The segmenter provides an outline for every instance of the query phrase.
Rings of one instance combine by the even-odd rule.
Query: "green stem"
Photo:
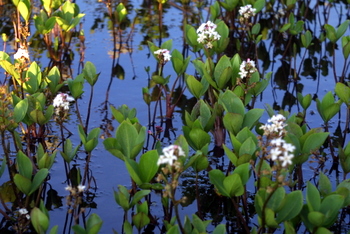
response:
[[[264,232],[263,231],[265,228],[266,221],[265,212],[266,207],[269,201],[273,195],[276,191],[279,185],[277,182],[275,186],[274,186],[273,190],[268,196],[263,205],[262,211],[262,215],[261,222],[262,222],[261,226],[258,231],[258,233]],[[277,174],[277,176],[276,179],[278,176]]]

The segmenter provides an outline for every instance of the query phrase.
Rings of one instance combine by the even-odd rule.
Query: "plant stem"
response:
[[[246,233],[250,233],[249,226],[248,228],[247,223],[239,209],[237,202],[236,202],[234,197],[232,197],[231,200],[235,208],[236,212],[237,215],[240,221],[242,226],[243,226],[245,234]]]

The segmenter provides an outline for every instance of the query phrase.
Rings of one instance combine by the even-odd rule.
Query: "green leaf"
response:
[[[50,234],[57,234],[58,232],[58,225],[56,225],[52,227],[49,233]]]
[[[212,234],[225,234],[226,232],[226,228],[225,224],[219,224],[214,230]]]
[[[217,84],[219,89],[223,89],[230,78],[230,77],[232,73],[232,69],[230,59],[225,55],[223,56],[222,56],[216,65],[214,71],[214,78]]]
[[[119,24],[124,20],[128,13],[126,8],[123,3],[119,3],[116,9],[118,17],[118,20]]]
[[[190,75],[186,75],[185,82],[186,80],[186,85],[189,90],[193,96],[194,96],[198,99],[200,99],[200,98],[203,94],[202,89],[203,91],[203,86],[201,82],[197,80],[194,76]]]
[[[32,162],[22,151],[18,151],[17,156],[17,165],[19,170],[19,174],[20,174],[26,178],[30,180],[31,180],[33,172],[33,166]]]
[[[141,190],[137,192],[136,193],[132,198],[132,199],[130,203],[130,207],[132,207],[137,204],[140,200],[149,194],[150,194],[151,190]]]
[[[99,74],[96,73],[96,68],[92,62],[88,61],[87,61],[84,66],[83,72],[84,76],[88,83],[92,86],[95,84],[99,75]]]
[[[336,32],[336,37],[338,41],[344,34],[348,29],[349,28],[350,20],[347,20],[343,22],[338,28]]]
[[[320,172],[319,184],[318,188],[319,187],[320,194],[323,196],[325,196],[331,193],[332,191],[332,185],[328,177],[322,172]]]
[[[239,132],[242,127],[244,119],[245,118],[241,115],[240,114],[227,112],[224,116],[223,119],[223,123],[226,129],[231,133],[235,135]]]
[[[317,227],[323,226],[323,224],[325,220],[325,215],[323,213],[316,211],[311,211],[308,215],[308,219],[310,222],[311,223]]]
[[[186,31],[185,35],[186,37],[186,41],[191,47],[195,47],[198,46],[198,42],[197,41],[198,36],[196,32],[196,29],[192,26],[188,24],[186,24],[185,27],[185,31]]]
[[[171,39],[169,40],[168,40],[162,43],[161,47],[162,49],[166,49],[170,51],[172,50],[172,46],[173,40]]]
[[[302,153],[311,154],[312,152],[313,151],[319,149],[319,148],[324,142],[328,136],[330,134],[327,132],[316,132],[308,136],[303,145],[302,149]]]
[[[236,167],[234,171],[233,170],[233,174],[238,174],[240,177],[242,181],[242,184],[245,185],[248,181],[250,177],[250,165],[249,163],[245,163],[243,164],[242,164]]]
[[[328,24],[325,24],[324,27],[326,31],[327,38],[333,43],[336,43],[337,39],[336,32],[333,26]]]
[[[124,210],[125,211],[129,210],[132,207],[129,205],[129,201],[130,195],[128,191],[124,186],[120,185],[118,185],[118,192],[114,191],[114,197],[117,204],[121,206]]]
[[[260,12],[265,6],[266,4],[265,0],[258,0],[254,2],[253,7],[254,8],[256,9],[256,13]]]
[[[246,154],[253,155],[254,155],[254,154],[256,150],[256,148],[257,148],[255,143],[251,137],[248,138],[248,139],[243,142],[239,150],[239,156]]]
[[[168,83],[168,80],[162,76],[158,75],[154,75],[153,74],[152,79],[156,84],[164,85]]]
[[[79,225],[74,225],[73,224],[72,229],[76,234],[87,234],[87,233],[84,228]]]
[[[132,159],[125,157],[125,164],[129,173],[129,174],[133,180],[134,180],[137,185],[139,185],[143,184],[143,182],[141,178],[139,165]]]
[[[287,31],[291,26],[291,24],[289,23],[285,24],[284,24],[280,30],[278,31],[282,33],[283,32]]]
[[[24,99],[17,103],[14,109],[14,121],[17,123],[21,122],[25,116],[27,112],[28,108],[28,99],[24,98],[26,99]]]
[[[310,211],[319,211],[320,209],[321,204],[321,200],[319,192],[317,188],[312,184],[308,181],[307,184],[306,195],[306,199],[307,205]]]
[[[28,195],[32,194],[34,192],[41,186],[43,182],[46,178],[48,174],[48,170],[47,168],[43,168],[39,170],[35,175],[32,182],[30,191]]]
[[[87,234],[95,234],[99,233],[99,231],[101,227],[103,222],[101,218],[96,214],[92,213],[94,214],[91,214],[87,221],[86,228]]]
[[[127,234],[133,234],[133,228],[131,224],[126,220],[125,220],[123,225],[124,233]]]
[[[26,22],[28,22],[30,15],[30,8],[23,2],[25,1],[20,1],[17,6],[17,8],[23,18]]]
[[[211,139],[209,134],[201,129],[197,128],[194,128],[189,132],[189,136],[193,145],[192,147],[196,150],[201,150],[203,147],[211,142]]]
[[[192,217],[192,223],[194,228],[200,233],[205,233],[206,231],[206,225],[204,223],[197,215],[193,214]]]
[[[242,123],[242,128],[247,127],[250,129],[252,129],[256,124],[257,123],[264,112],[264,110],[263,109],[259,109],[255,108],[250,110],[244,115],[243,125]]]
[[[244,187],[241,178],[239,174],[235,173],[228,176],[223,180],[223,185],[225,189],[225,190],[229,195],[229,197],[241,196],[244,192]]]
[[[25,177],[20,174],[16,174],[14,177],[14,182],[19,190],[24,193],[24,194],[29,195],[31,187],[31,180]]]
[[[46,233],[46,231],[49,227],[49,219],[43,211],[36,207],[35,207],[31,210],[30,217],[31,222],[37,233]]]
[[[319,211],[324,214],[325,214],[325,220],[322,224],[323,227],[329,227],[333,225],[333,224],[336,220],[338,216],[338,214],[344,202],[344,198],[342,195],[336,194],[332,194],[330,195],[329,195],[323,199]]]
[[[317,228],[317,230],[313,233],[318,234],[330,234],[334,233],[332,232],[326,228],[322,227],[321,227]]]
[[[335,87],[335,92],[340,99],[348,106],[350,105],[350,87],[349,87],[344,84],[340,82],[338,82]]]
[[[83,127],[84,126],[78,125],[78,130],[80,138],[80,139],[84,145],[85,145],[87,141],[87,137]]]
[[[227,156],[230,160],[234,166],[237,166],[237,162],[238,158],[235,153],[233,153],[224,143],[223,145],[224,151]]]
[[[230,195],[228,191],[226,191],[226,189],[223,184],[223,182],[225,178],[225,176],[221,170],[216,169],[209,171],[209,176],[210,182],[214,185],[218,192],[219,193],[224,196],[229,197],[230,197]]]
[[[276,190],[271,192],[272,193],[271,198],[266,202],[268,202],[266,206],[275,212],[277,212],[281,206],[284,198],[285,198],[285,191],[284,187],[278,187]]]
[[[311,103],[312,99],[312,98],[311,94],[308,94],[303,97],[301,93],[298,93],[297,96],[299,102],[305,111],[306,110],[307,110]]]
[[[268,208],[265,208],[265,218],[266,224],[268,227],[275,228],[279,228],[279,226],[275,219],[275,213],[272,209]]]
[[[150,150],[141,156],[139,164],[139,169],[140,179],[141,179],[143,183],[149,183],[154,177],[158,170],[158,167],[157,162],[159,157],[158,154],[157,150]]]
[[[81,73],[80,75],[73,80],[74,79],[67,79],[68,83],[68,86],[72,96],[73,96],[73,98],[77,100],[84,92],[83,89],[83,82],[79,79],[84,77],[83,76]]]
[[[301,37],[302,45],[306,48],[307,48],[311,45],[312,39],[312,35],[310,31],[308,30],[304,33],[306,34],[302,34]]]
[[[292,219],[298,215],[301,211],[303,206],[303,196],[301,191],[297,190],[290,193],[286,195],[282,202],[282,206],[280,208],[277,213],[276,221],[279,223],[291,220]]]
[[[41,73],[39,65],[35,62],[32,62],[26,74],[26,77],[28,77],[28,79],[24,84],[25,89],[31,94],[33,94],[37,92],[41,83],[42,79],[42,73]]]
[[[226,90],[225,92],[220,94],[218,102],[224,107],[225,111],[233,113],[236,113],[241,115],[244,116],[245,112],[245,108],[240,98],[230,90]]]
[[[142,212],[138,212],[140,213],[136,213],[132,218],[133,223],[136,227],[139,231],[140,230],[145,226],[150,223],[150,219],[149,219],[148,215]]]
[[[56,23],[56,17],[50,17],[49,19],[44,22],[45,30],[44,29],[43,34],[48,34],[54,27]]]
[[[120,146],[119,150],[123,153],[124,156],[128,158],[132,158],[132,150],[135,144],[135,140],[138,136],[137,130],[135,128],[131,123],[127,121],[123,121],[118,128],[116,132],[116,137],[118,141],[118,145]]]
[[[197,173],[208,168],[209,164],[209,162],[207,156],[202,154],[201,152],[200,155],[198,155],[196,159],[192,165],[192,166],[196,173]]]

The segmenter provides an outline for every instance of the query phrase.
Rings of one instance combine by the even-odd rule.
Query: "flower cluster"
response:
[[[255,16],[256,9],[254,8],[249,4],[245,6],[241,6],[239,10],[239,14],[245,19],[249,19],[250,17]]]
[[[273,148],[270,151],[270,156],[273,161],[279,160],[281,163],[282,167],[285,167],[292,164],[292,160],[294,156],[293,151],[295,150],[295,146],[291,144],[286,142],[281,138],[276,138],[271,141],[270,144]]]
[[[78,193],[78,194],[84,192],[84,191],[86,187],[82,185],[79,185],[76,187],[69,186],[65,187],[65,190],[68,191],[74,195]]]
[[[30,219],[30,214],[29,216],[28,211],[26,208],[22,208],[18,210],[19,214],[21,215],[25,215],[26,219],[30,220],[28,219]]]
[[[253,73],[257,71],[256,67],[255,62],[249,59],[246,60],[248,61],[243,61],[240,66],[240,70],[239,74],[241,79],[245,78],[249,76]]]
[[[277,115],[273,115],[269,120],[268,118],[268,123],[272,123],[270,124],[266,124],[260,127],[260,129],[264,130],[264,135],[278,134],[276,135],[281,136],[285,133],[285,131],[284,127],[288,126],[285,123],[286,118],[283,115],[279,114]]]
[[[213,47],[212,42],[219,40],[221,37],[216,30],[217,27],[218,26],[210,21],[207,22],[202,24],[197,30],[198,37],[197,42],[203,44],[208,48],[212,48]]]
[[[22,47],[20,47],[14,55],[14,59],[18,60],[20,59],[29,60],[29,55],[28,50]]]
[[[176,145],[171,145],[167,147],[166,147],[162,150],[163,152],[162,156],[161,154],[160,156],[157,163],[158,166],[162,164],[167,164],[171,166],[173,165],[174,161],[176,161],[177,160],[179,156],[185,156],[185,154],[183,150],[180,146]]]
[[[58,116],[62,109],[63,110],[69,110],[69,102],[75,101],[73,100],[75,99],[67,94],[63,93],[59,93],[54,99],[53,101],[53,105],[56,109],[56,113]]]
[[[273,115],[268,121],[268,123],[259,128],[264,130],[264,135],[274,138],[270,142],[269,146],[271,146],[270,155],[271,160],[281,162],[281,167],[286,167],[292,164],[292,160],[294,156],[293,152],[295,151],[295,146],[291,144],[286,142],[282,137],[284,136],[286,132],[285,127],[288,125],[285,123],[286,119],[283,115],[279,114],[277,115]]]
[[[160,49],[154,52],[154,54],[158,56],[157,57],[161,62],[161,63],[165,64],[166,62],[170,61],[171,57],[170,51],[166,49]]]

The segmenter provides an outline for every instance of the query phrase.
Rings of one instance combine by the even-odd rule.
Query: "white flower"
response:
[[[22,208],[18,210],[19,214],[22,215],[28,214],[28,212],[26,208]]]
[[[270,151],[271,159],[274,161],[278,159],[282,163],[282,167],[285,167],[292,164],[292,160],[294,156],[294,154],[292,154],[295,149],[295,146],[291,144],[286,142],[281,138],[278,138],[271,140],[270,145],[274,146],[273,147]]]
[[[274,115],[267,121],[270,122],[275,123],[280,122],[282,121],[283,123],[286,119],[283,115],[279,114],[275,115]]]
[[[77,188],[78,188],[78,192],[83,192],[85,190],[85,186],[81,185],[78,185]]]
[[[282,167],[285,167],[289,165],[292,165],[292,160],[294,156],[293,154],[289,154],[286,150],[283,154],[283,156],[280,156],[279,159],[282,163]]]
[[[277,147],[275,148],[273,148],[270,150],[271,158],[273,161],[277,160],[280,155],[281,155],[282,151]]]
[[[246,60],[248,61],[243,61],[240,66],[240,70],[239,74],[241,79],[242,79],[248,76],[248,74],[251,74],[257,71],[255,63],[255,61],[248,59]]]
[[[14,59],[18,60],[19,59],[23,58],[27,60],[29,60],[29,55],[28,50],[22,47],[20,47],[14,55]]]
[[[288,125],[284,123],[286,119],[285,118],[283,115],[280,114],[272,116],[267,122],[269,122],[259,128],[263,130],[264,130],[264,135],[269,135],[273,133],[277,133],[280,136],[282,136],[284,132],[285,134],[285,130],[284,128]],[[270,123],[272,124],[268,124],[268,123]]]
[[[53,105],[56,109],[56,114],[58,115],[62,108],[64,110],[69,110],[69,102],[71,102],[75,100],[75,99],[67,94],[63,93],[59,93],[54,99],[53,101]]]
[[[216,24],[210,21],[205,22],[207,23],[202,23],[200,27],[197,29],[197,33],[201,33],[207,31],[215,31],[215,30],[217,26]]]
[[[249,17],[255,16],[256,9],[254,8],[249,4],[245,6],[241,6],[239,10],[239,14],[246,19],[251,18]]]
[[[281,145],[286,143],[285,142],[282,138],[278,138],[271,140],[271,144],[280,147],[278,146],[283,146]]]
[[[295,146],[289,143],[284,142],[283,145],[284,150],[287,152],[293,152],[295,150]]]
[[[154,54],[158,55],[158,58],[164,63],[168,62],[169,60],[170,62],[171,56],[170,51],[166,49],[160,49],[154,52]]]
[[[29,221],[30,218],[30,215],[28,214],[27,213],[26,217]]]
[[[217,25],[210,21],[206,21],[208,22],[202,24],[197,30],[198,38],[197,37],[197,42],[203,44],[208,48],[212,48],[213,46],[212,42],[219,40],[221,37],[221,35],[216,31]]]
[[[158,166],[162,164],[167,164],[171,166],[173,165],[174,161],[176,161],[179,156],[185,156],[185,154],[181,147],[176,145],[171,145],[167,147],[166,147],[161,151],[163,151],[163,155],[160,155],[160,156],[157,163]]]
[[[72,187],[68,185],[69,186],[65,187],[65,190],[70,191],[70,192],[74,189]]]

